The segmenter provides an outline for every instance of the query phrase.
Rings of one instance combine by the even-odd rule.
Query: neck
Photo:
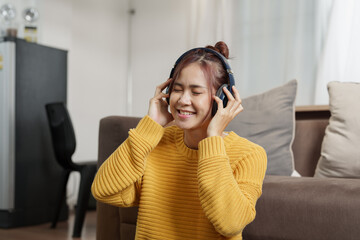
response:
[[[196,131],[186,130],[188,131],[184,131],[184,142],[187,147],[193,149],[198,149],[198,146],[199,142],[207,137],[207,132],[205,131]]]
[[[184,130],[184,142],[187,147],[193,149],[198,149],[198,146],[199,142],[207,137],[207,129],[210,122],[210,120],[206,121],[204,121],[200,127],[194,129],[190,129]],[[209,113],[210,115],[210,110]]]

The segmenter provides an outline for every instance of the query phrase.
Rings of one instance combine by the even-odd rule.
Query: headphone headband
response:
[[[229,84],[224,84],[217,90],[216,95],[218,97],[222,100],[224,108],[227,105],[228,99],[226,95],[223,91],[223,87],[225,87],[229,90],[232,95],[233,93],[232,88],[235,84],[233,73],[229,64],[227,60],[223,55],[218,52],[208,48],[194,48],[184,53],[178,58],[173,67],[171,71],[169,79],[170,78],[172,78],[176,67],[181,60],[188,54],[191,52],[198,50],[202,50],[206,52],[211,53],[218,57],[222,63],[223,66],[227,73],[229,80]],[[217,104],[218,103],[214,102],[212,108],[212,116],[216,115],[217,109]],[[167,103],[170,104],[170,97],[166,98]],[[166,89],[166,93],[169,93],[169,85]]]
[[[176,67],[181,60],[189,53],[198,50],[202,50],[206,52],[211,53],[218,57],[219,60],[221,61],[224,68],[227,72],[229,77],[229,83],[231,94],[232,92],[231,87],[236,84],[235,83],[233,73],[233,72],[229,64],[227,59],[220,53],[216,51],[209,48],[205,48],[199,47],[198,48],[194,48],[187,51],[180,56],[175,63],[171,71],[169,78],[172,78]]]

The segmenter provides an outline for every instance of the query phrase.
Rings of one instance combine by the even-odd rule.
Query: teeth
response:
[[[186,115],[192,115],[194,113],[188,112],[178,111],[181,113],[179,114]]]

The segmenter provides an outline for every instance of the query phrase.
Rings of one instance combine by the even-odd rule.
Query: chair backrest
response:
[[[49,123],[54,151],[56,159],[59,164],[66,169],[74,169],[74,164],[71,157],[75,151],[76,146],[76,142],[74,130],[71,121],[70,116],[64,103],[60,102],[58,103],[50,103],[45,106]]]

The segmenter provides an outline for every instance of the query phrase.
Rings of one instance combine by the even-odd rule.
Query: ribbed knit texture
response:
[[[183,131],[175,126],[164,129],[146,115],[140,122],[137,127],[129,131],[129,137],[104,163],[99,169],[92,186],[92,192],[95,198],[103,202],[118,206],[130,206],[139,205],[136,239],[242,239],[242,229],[255,218],[255,203],[261,194],[262,184],[266,169],[266,153],[261,147],[231,132],[226,138],[218,137],[206,138],[199,143],[199,150],[194,150],[186,147],[183,140]]]

